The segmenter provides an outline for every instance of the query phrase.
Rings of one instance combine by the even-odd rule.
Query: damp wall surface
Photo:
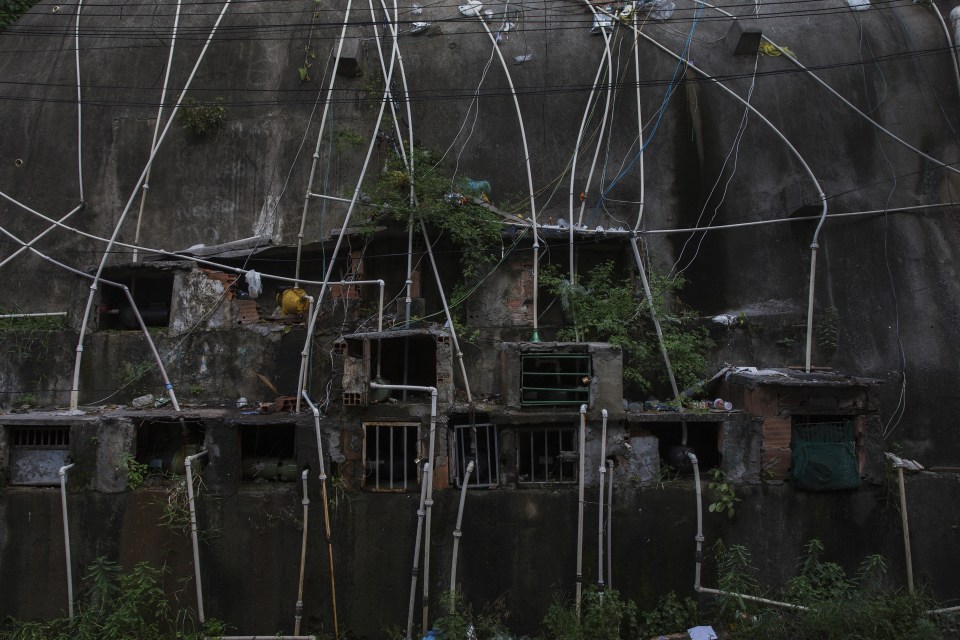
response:
[[[502,596],[511,614],[507,624],[517,633],[533,634],[557,592],[573,596],[577,529],[576,488],[558,490],[473,490],[468,493],[463,522],[458,581],[466,599],[478,610]],[[763,585],[775,588],[792,576],[804,544],[814,537],[825,543],[826,557],[852,572],[866,555],[880,553],[888,563],[888,580],[893,586],[906,583],[896,494],[885,486],[869,486],[853,492],[811,494],[781,484],[738,487],[737,515],[705,514],[706,558],[703,586],[717,586],[711,548],[715,543],[742,544],[749,549]],[[301,496],[296,484],[246,485],[231,496],[209,492],[198,501],[205,611],[243,634],[291,633],[299,572]],[[391,628],[406,624],[418,495],[356,493],[332,495],[331,521],[339,624],[355,637],[386,638]],[[686,480],[659,487],[614,490],[612,586],[647,608],[671,590],[684,597],[693,594],[695,503],[691,481]],[[102,554],[128,568],[143,560],[166,568],[164,586],[180,605],[196,606],[189,535],[160,525],[168,491],[158,487],[114,494],[73,491],[68,496],[76,586],[80,590],[82,568]],[[0,495],[0,614],[29,618],[50,618],[66,611],[66,589],[59,493],[56,489],[6,488]],[[957,557],[939,550],[955,547],[960,535],[960,517],[946,506],[960,500],[960,479],[954,474],[926,474],[906,479],[915,578],[948,605],[960,599],[955,579]],[[317,480],[310,480],[311,504],[304,604],[306,631],[319,633],[332,627],[329,575]],[[436,491],[433,510],[430,568],[431,620],[442,613],[438,598],[448,587],[458,492]],[[596,583],[596,510],[589,496],[585,516],[584,581]],[[418,584],[415,620],[420,621],[420,588]]]

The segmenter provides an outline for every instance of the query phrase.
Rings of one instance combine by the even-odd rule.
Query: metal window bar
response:
[[[416,466],[410,455],[415,455],[419,424],[415,423],[365,423],[364,428],[364,487],[376,491],[407,491],[417,484]],[[395,455],[402,448],[402,456]],[[371,477],[374,485],[370,486]],[[414,449],[411,453],[411,443]]]
[[[488,423],[475,424],[477,437],[476,448],[475,470],[471,477],[467,488],[485,488],[497,485],[499,476],[499,443],[495,426]],[[457,455],[457,473],[456,482],[458,488],[462,486],[462,479],[465,475],[468,462],[473,459],[472,440],[472,431],[470,425],[455,425],[455,439]]]
[[[521,484],[567,483],[577,481],[576,459],[577,461],[576,429],[571,427],[554,427],[516,428],[517,466],[517,481]]]
[[[11,447],[24,448],[60,449],[69,447],[69,426],[57,427],[40,426],[42,427],[14,427]]]
[[[590,354],[530,354],[521,356],[521,405],[575,405],[589,402],[590,391],[589,384],[592,377],[592,363]]]

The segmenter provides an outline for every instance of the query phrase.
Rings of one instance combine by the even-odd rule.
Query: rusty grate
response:
[[[18,448],[41,448],[45,449],[69,447],[69,427],[56,427],[43,426],[39,427],[14,427],[10,446]]]

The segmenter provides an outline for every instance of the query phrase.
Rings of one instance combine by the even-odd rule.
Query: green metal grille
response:
[[[590,383],[592,376],[592,366],[590,354],[529,354],[521,356],[521,405],[576,405],[590,402]]]

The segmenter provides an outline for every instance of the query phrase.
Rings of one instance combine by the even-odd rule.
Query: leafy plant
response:
[[[490,640],[510,635],[504,625],[504,619],[509,615],[502,597],[485,607],[483,613],[475,614],[472,607],[465,602],[460,592],[456,592],[452,595],[448,592],[441,596],[441,608],[446,614],[435,621],[434,626],[442,638],[455,639]],[[450,604],[452,599],[453,604],[452,611]]]
[[[210,132],[219,130],[228,110],[223,104],[223,99],[218,97],[214,102],[201,103],[191,98],[187,98],[182,101],[178,115],[178,119],[183,127],[195,136],[203,136]]]
[[[160,640],[166,638],[177,638],[183,640],[200,640],[205,637],[223,635],[225,628],[219,621],[211,620],[199,628],[193,623],[194,617],[190,609],[174,610],[163,589],[161,581],[164,571],[144,562],[139,563],[129,572],[125,572],[119,564],[99,556],[91,564],[83,581],[84,589],[74,618],[62,618],[39,622],[8,620],[0,631],[0,638],[14,640],[126,640],[134,637],[140,640]]]
[[[689,597],[681,599],[672,591],[660,598],[656,608],[642,614],[644,636],[658,636],[684,630],[692,626],[696,626],[699,621],[699,608],[696,601]]]
[[[721,469],[716,468],[711,470],[711,475],[712,479],[707,485],[709,490],[713,492],[716,500],[708,506],[708,511],[712,513],[726,513],[728,517],[732,519],[735,514],[735,504],[742,500],[736,497],[735,490],[732,484],[727,481],[725,474]]]
[[[127,473],[127,483],[129,489],[135,490],[144,486],[147,480],[149,473],[149,469],[147,465],[136,460],[134,456],[125,451],[121,456],[121,462]]]
[[[391,221],[419,225],[421,220],[428,228],[446,235],[460,253],[460,270],[463,283],[468,283],[485,273],[487,268],[496,263],[499,255],[501,225],[498,216],[467,198],[459,196],[458,186],[442,174],[433,154],[423,149],[415,149],[413,154],[415,205],[410,203],[410,175],[400,156],[395,154],[390,158],[371,191],[370,198],[379,210],[378,221]]]
[[[622,637],[632,638],[637,636],[638,629],[636,604],[629,600],[623,600],[615,589],[600,591],[595,587],[589,587],[583,592],[579,617],[574,603],[565,600],[560,594],[556,595],[542,623],[550,640],[618,640]]]
[[[828,359],[832,358],[836,351],[838,346],[839,332],[839,311],[834,305],[826,308],[820,317],[820,321],[815,325],[817,343],[823,351],[824,356]]]
[[[619,277],[614,262],[608,261],[596,266],[573,283],[563,277],[555,264],[541,270],[540,284],[557,297],[568,316],[569,325],[558,331],[556,339],[575,342],[592,341],[607,342],[620,346],[623,352],[625,380],[635,385],[637,393],[644,394],[669,389],[668,378],[648,303],[632,277]],[[667,300],[683,287],[681,276],[667,277],[651,275],[650,282],[654,304],[677,382],[682,389],[694,386],[701,381],[707,365],[706,354],[712,343],[706,329],[694,323],[695,314],[678,303],[668,305]]]
[[[0,30],[13,23],[29,10],[33,5],[37,4],[40,0],[0,0]]]

